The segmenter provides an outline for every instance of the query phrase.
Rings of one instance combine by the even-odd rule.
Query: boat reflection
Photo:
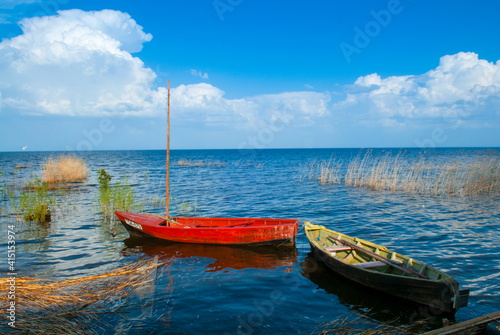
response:
[[[310,252],[301,264],[301,274],[316,284],[318,288],[323,290],[328,293],[336,295],[340,303],[347,307],[352,311],[356,313],[385,324],[389,324],[393,326],[407,326],[412,325],[412,330],[429,330],[437,327],[441,327],[442,318],[438,315],[429,307],[388,295],[365,287],[349,281],[329,270],[323,263],[318,262]]]
[[[179,258],[200,257],[213,259],[214,261],[206,266],[206,272],[238,270],[249,268],[266,269],[274,269],[285,266],[293,266],[297,261],[297,250],[295,247],[257,246],[253,247],[249,246],[234,246],[212,245],[196,244],[176,243],[158,240],[153,240],[149,238],[129,238],[124,241],[127,247],[121,252],[125,255],[129,253],[137,254],[142,253],[148,256],[153,257],[158,256],[160,260],[171,258]]]

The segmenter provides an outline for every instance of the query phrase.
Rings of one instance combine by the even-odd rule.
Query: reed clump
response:
[[[309,168],[309,179],[318,181],[322,184],[337,184],[341,183],[341,162],[338,160],[334,160],[332,156],[328,161],[320,161],[317,159],[312,163]]]
[[[51,221],[51,209],[55,204],[56,201],[55,196],[50,193],[48,184],[35,177],[35,179],[29,182],[25,189],[22,190],[19,196],[18,204],[13,197],[13,206],[16,212],[20,213],[24,220],[29,221],[35,221],[43,223]]]
[[[385,155],[373,155],[372,151],[367,151],[364,156],[358,156],[350,162],[344,180],[345,184],[358,187],[364,187],[378,190],[401,191],[431,195],[473,196],[482,195],[500,195],[500,155],[477,155],[454,161],[439,160],[434,157],[408,157],[401,153],[394,156],[389,154]]]
[[[169,263],[169,261],[160,263],[156,259],[137,262],[102,274],[88,276],[58,281],[28,277],[15,277],[16,295],[16,309],[21,317],[16,320],[16,329],[30,333],[49,334],[98,334],[103,333],[101,315],[114,312],[113,303],[127,298],[147,285],[151,285],[155,277],[154,272],[158,267]],[[0,278],[0,284],[4,287],[9,287],[13,283],[11,278]],[[8,295],[0,295],[0,303],[9,304]]]
[[[99,189],[98,198],[99,208],[104,217],[110,219],[115,211],[122,211],[141,210],[140,206],[137,204],[134,190],[129,184],[127,179],[125,178],[113,185],[110,185],[112,178],[104,169],[98,171],[99,175],[98,180],[100,185]]]
[[[340,183],[340,172],[337,166],[332,165],[332,161],[327,161],[329,162],[322,162],[319,167],[320,169],[320,173],[318,179],[319,182],[323,184],[328,183],[332,183],[336,184]]]
[[[42,181],[50,184],[70,182],[78,182],[86,180],[88,177],[88,167],[82,159],[75,156],[62,156],[56,159],[54,158],[49,158],[47,162],[45,163],[42,177]]]
[[[181,159],[176,163],[180,166],[203,166],[203,162],[200,160],[195,161],[186,159]]]

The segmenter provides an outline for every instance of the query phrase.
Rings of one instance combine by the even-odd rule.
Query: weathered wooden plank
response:
[[[496,312],[469,320],[445,327],[421,334],[422,335],[473,335],[477,334],[478,335],[483,333],[485,329],[487,324],[491,322],[500,320],[500,312]]]

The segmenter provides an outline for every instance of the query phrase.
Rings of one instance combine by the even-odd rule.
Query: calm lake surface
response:
[[[7,276],[7,225],[16,224],[16,267],[18,275],[60,280],[71,277],[99,274],[145,259],[172,260],[157,271],[154,285],[149,294],[120,301],[120,306],[110,303],[110,313],[105,318],[105,334],[314,334],[325,328],[324,324],[336,319],[367,316],[374,325],[389,323],[396,326],[412,324],[432,316],[428,310],[359,287],[334,276],[311,258],[309,247],[301,226],[295,248],[246,248],[159,243],[148,239],[132,240],[117,219],[107,223],[99,212],[96,199],[98,191],[97,170],[104,168],[113,178],[113,183],[126,177],[144,211],[160,214],[166,212],[160,201],[165,195],[165,153],[161,151],[78,152],[90,168],[90,180],[72,186],[71,190],[57,196],[57,208],[49,224],[17,221],[12,215],[12,199],[0,194],[2,228],[0,232],[0,247],[4,256],[0,268],[2,277]],[[468,197],[428,196],[398,192],[377,191],[338,184],[322,184],[309,172],[312,162],[328,161],[332,156],[344,165],[359,154],[359,149],[277,149],[273,150],[173,150],[171,154],[171,189],[173,214],[191,209],[191,216],[292,218],[323,225],[332,229],[381,244],[445,271],[454,277],[462,288],[471,288],[469,306],[459,310],[455,317],[457,322],[500,310],[500,210],[498,197],[486,196]],[[0,181],[12,188],[19,188],[35,176],[40,176],[45,160],[63,153],[37,152],[0,153]],[[424,154],[438,160],[457,161],[484,154],[486,149],[434,149]],[[377,149],[372,154],[396,154],[400,150]],[[436,328],[440,323],[424,322],[421,330]],[[2,331],[8,330],[6,316],[2,315]],[[422,154],[418,149],[408,149],[408,155]],[[137,301],[149,300],[147,311]],[[500,154],[500,149],[489,149],[489,153]],[[29,167],[15,170],[16,164]]]

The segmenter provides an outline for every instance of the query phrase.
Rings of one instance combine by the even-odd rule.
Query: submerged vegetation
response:
[[[0,214],[12,214],[19,220],[39,222],[44,223],[52,220],[56,206],[63,206],[67,204],[58,197],[80,188],[77,187],[51,184],[35,175],[28,181],[15,173],[11,173],[12,179],[7,182],[7,175],[0,170],[0,201],[9,201],[10,206],[0,208]],[[160,211],[165,208],[165,196],[158,196],[138,199],[133,188],[126,177],[113,183],[113,177],[103,169],[97,170],[98,189],[95,200],[97,204],[94,208],[107,220],[112,219],[115,211],[132,211],[143,212],[146,206],[149,210]],[[188,215],[198,212],[198,207],[196,201],[179,200],[173,199],[178,215]],[[70,179],[68,173],[58,173],[50,175],[58,175],[58,181],[75,181],[76,177]],[[80,172],[85,170],[85,176],[88,176],[88,166],[81,160],[78,164],[68,164],[64,166],[81,166]],[[47,166],[55,166],[59,164],[53,164],[54,160],[49,159],[42,172],[47,179],[47,171],[51,169],[52,173],[57,170],[51,168],[47,169]],[[144,175],[144,182],[149,183],[148,175]],[[61,162],[67,162],[65,158]],[[73,177],[78,174],[74,172]]]
[[[98,180],[100,185],[98,197],[99,209],[106,219],[110,219],[115,211],[124,211],[139,210],[140,206],[136,202],[134,190],[132,188],[128,183],[128,180],[125,178],[114,185],[108,185],[113,178],[103,169],[98,170],[99,175]]]
[[[88,168],[84,161],[80,158],[73,156],[62,156],[57,159],[49,158],[45,164],[43,173],[42,177],[42,181],[51,184],[57,183],[74,182],[78,182],[86,180],[88,177]]]
[[[27,333],[49,333],[86,334],[119,332],[117,319],[129,326],[134,313],[128,313],[130,309],[145,307],[150,301],[134,301],[151,279],[150,273],[156,269],[156,264],[134,263],[113,271],[95,275],[54,281],[36,277],[16,277],[16,284],[19,313],[18,329]],[[402,152],[398,154],[377,154],[371,151],[363,151],[360,155],[344,161],[333,156],[323,161],[316,159],[309,167],[308,178],[325,185],[341,184],[378,190],[401,191],[436,195],[449,194],[456,195],[499,194],[500,159],[498,155],[470,155],[461,160],[445,161],[443,157],[429,156],[412,156]],[[163,183],[155,183],[162,173],[155,174],[151,182],[133,174],[132,183],[121,175],[112,177],[106,170],[93,171],[94,182],[74,187],[89,194],[70,200],[85,210],[91,209],[95,215],[98,210],[105,218],[112,219],[114,210],[136,211],[143,203],[147,210],[164,208],[165,203]],[[0,171],[0,197],[7,205],[11,204],[24,220],[45,222],[50,218],[50,210],[64,202],[48,183],[38,177],[26,184],[20,176],[27,177],[30,172],[17,170],[11,174]],[[411,328],[388,326],[375,321],[368,323],[363,320],[343,317],[319,326],[313,334],[408,334]],[[41,243],[45,246],[53,244],[48,260],[58,255],[59,249],[79,248],[87,243],[109,242],[109,236],[100,236],[97,242],[92,240],[50,236],[30,243]],[[99,217],[96,221],[103,225],[97,228],[93,225],[83,228],[62,221],[60,208],[56,207],[57,218],[52,213],[53,225],[26,224],[33,232],[52,226],[54,232],[64,232],[80,230],[81,236],[92,235],[96,228],[99,233],[106,224]],[[198,211],[196,200],[172,199],[179,215],[189,215]],[[42,273],[57,277],[65,274],[66,267],[62,266],[47,270],[43,268],[27,269],[28,273]],[[122,247],[122,234],[110,241],[118,241],[119,253],[142,253],[139,247]],[[102,251],[98,247],[94,253],[79,261],[83,266],[76,269],[89,272],[94,263],[88,260]],[[247,168],[264,167],[264,163],[244,162],[239,165],[230,162],[231,166]],[[145,203],[141,189],[150,195],[154,187],[160,196],[153,198],[151,203]],[[280,173],[293,175],[298,169],[295,165],[293,170],[274,170]],[[111,253],[111,262],[106,258],[101,262],[107,266],[116,260],[115,254]],[[75,213],[71,212],[76,222],[84,220],[78,216],[82,209]],[[65,265],[74,262],[74,257],[59,261]],[[1,214],[9,212],[11,208],[5,206],[0,209]],[[182,168],[186,175],[197,169]],[[29,240],[31,235],[23,235],[22,239]],[[194,191],[186,197],[192,197],[198,194]],[[209,166],[192,164],[184,166]],[[318,187],[323,190],[336,188]],[[6,295],[0,301],[6,303]],[[143,318],[148,322],[154,318]],[[5,278],[0,280],[6,286]],[[82,248],[81,254],[87,251]]]
[[[26,188],[22,190],[19,196],[19,203],[14,201],[14,207],[18,213],[20,213],[24,220],[28,221],[47,222],[51,221],[51,208],[55,203],[55,195],[50,194],[48,184],[35,177],[33,181],[29,182]]]
[[[5,180],[5,174],[3,170],[0,170],[0,200],[3,200],[7,198],[9,193],[7,184]],[[1,214],[1,209],[0,212]]]
[[[11,201],[11,207],[16,217],[28,221],[34,221],[43,223],[51,221],[54,208],[56,201],[56,193],[61,187],[53,184],[82,181],[88,179],[88,167],[82,159],[72,156],[62,156],[57,159],[49,158],[44,165],[41,178],[35,175],[29,181],[15,180],[16,173],[12,173],[13,177],[12,184],[7,184],[4,173],[1,173],[2,180],[0,183],[0,197],[4,199],[8,196]],[[16,170],[29,167],[18,164],[13,168]]]
[[[26,277],[19,277],[15,278],[16,288],[16,297],[19,302],[16,306],[23,317],[17,321],[16,328],[30,333],[71,334],[101,334],[108,325],[101,319],[110,313],[118,313],[121,317],[120,308],[124,301],[135,295],[145,293],[145,288],[154,284],[155,272],[158,267],[169,263],[169,261],[160,263],[154,260],[136,262],[105,273],[75,278],[59,281]],[[7,287],[11,284],[8,278],[1,278],[0,281],[3,287]],[[5,304],[9,303],[7,294],[0,296],[0,303]],[[147,300],[141,307],[146,309]],[[121,311],[126,315],[128,311]]]
[[[375,155],[372,150],[368,150],[363,155],[359,155],[343,166],[337,161],[333,160],[313,163],[309,173],[311,179],[315,179],[323,183],[343,183],[350,186],[370,188],[376,190],[401,191],[411,193],[438,196],[444,195],[459,196],[500,195],[500,155],[488,154],[470,156],[460,160],[449,161],[430,156],[411,156],[402,152],[395,155],[388,154],[382,155]]]
[[[180,159],[177,161],[177,165],[181,166],[194,167],[208,167],[206,166],[213,167],[223,167],[227,165],[227,163],[221,161],[197,160],[184,159]]]
[[[332,334],[339,335],[387,335],[391,334],[398,335],[406,335],[417,334],[409,327],[398,327],[385,324],[385,325],[378,324],[368,318],[358,317],[354,318],[350,317],[341,316],[333,320],[320,324],[317,329],[313,334],[324,335],[328,335]]]
[[[177,208],[177,215],[182,216],[191,216],[195,215],[198,211],[198,205],[196,202],[192,203],[188,201],[185,200],[180,202],[175,199],[173,200],[175,201]]]
[[[478,196],[485,195],[496,196],[500,195],[500,156],[496,151],[470,154],[449,161],[446,156],[402,151],[398,153],[389,152],[379,153],[367,149],[348,161],[332,156],[327,160],[316,159],[308,166],[307,178],[323,184],[344,184],[349,186],[432,196]],[[52,192],[61,188],[50,183],[61,183],[88,180],[89,168],[83,160],[74,156],[62,156],[57,159],[49,158],[43,167],[41,178],[35,176],[26,184],[19,186],[19,180],[7,183],[5,171],[0,171],[0,199],[4,201],[10,200],[12,209],[17,217],[29,221],[46,222],[51,221],[51,212],[55,208],[57,192]],[[132,187],[126,177],[111,185],[112,177],[103,168],[98,171],[99,189],[97,195],[97,209],[107,219],[112,218],[114,211],[143,211],[145,207],[158,211],[165,207],[165,197],[154,196],[154,198],[138,200]],[[197,202],[173,199],[178,215],[192,215],[198,212]],[[178,165],[192,167],[223,166],[227,164],[219,161],[179,159]],[[1,208],[0,213],[6,214],[9,208]],[[144,181],[148,182],[147,174]]]
[[[88,168],[82,159],[72,156],[62,156],[57,159],[49,158],[44,165],[41,178],[35,176],[23,186],[19,187],[14,184],[8,187],[4,179],[1,184],[0,191],[3,198],[8,194],[11,200],[12,206],[16,216],[26,221],[32,221],[44,223],[52,221],[52,214],[56,201],[56,191],[61,187],[50,185],[70,182],[83,181],[88,178]],[[19,169],[19,163],[14,169]],[[12,190],[6,191],[10,188]]]

